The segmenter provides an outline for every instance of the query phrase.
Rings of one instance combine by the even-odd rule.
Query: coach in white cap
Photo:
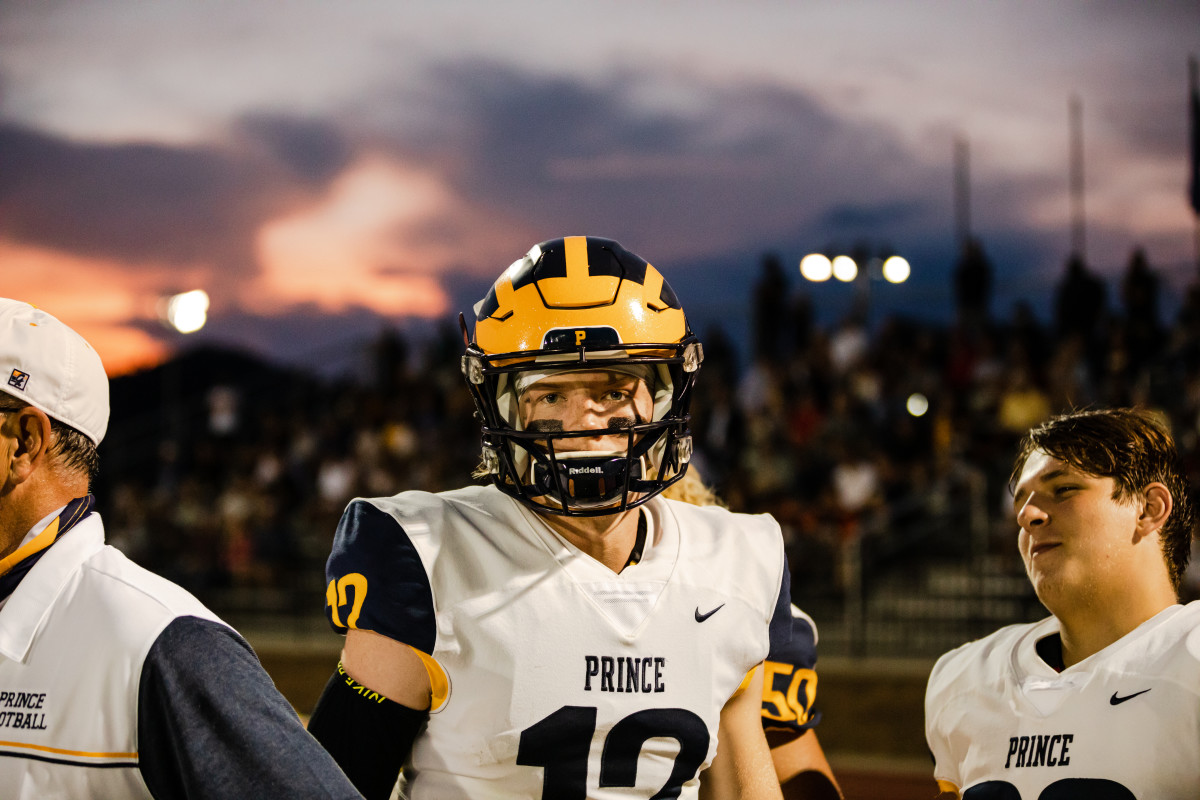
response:
[[[88,487],[98,468],[97,447],[106,432],[109,414],[108,380],[99,356],[85,340],[50,314],[23,302],[0,297],[0,796],[16,798],[69,797],[140,798],[326,798],[359,796],[329,756],[306,731],[259,664],[248,643],[183,589],[141,568],[104,543],[104,531]]]

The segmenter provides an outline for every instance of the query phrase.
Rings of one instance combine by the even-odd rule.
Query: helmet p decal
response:
[[[541,344],[544,349],[568,349],[580,347],[605,347],[614,348],[620,345],[620,338],[616,330],[609,326],[595,326],[570,329],[559,329],[547,331]]]

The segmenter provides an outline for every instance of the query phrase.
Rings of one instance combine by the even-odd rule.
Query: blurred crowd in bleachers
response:
[[[720,329],[701,331],[706,357],[692,409],[697,468],[734,510],[775,513],[789,540],[797,597],[839,597],[846,589],[848,551],[871,573],[921,558],[970,558],[1007,551],[1018,569],[1006,486],[1016,441],[1026,428],[1054,412],[1086,405],[1147,405],[1160,411],[1172,424],[1191,473],[1200,479],[1200,283],[1186,294],[1174,319],[1163,319],[1159,307],[1161,280],[1140,250],[1117,281],[1103,282],[1079,259],[1070,259],[1056,288],[1053,320],[1039,321],[1025,304],[995,316],[990,311],[993,270],[979,244],[965,246],[955,274],[956,321],[949,326],[892,318],[869,330],[863,307],[831,326],[818,325],[809,298],[789,284],[779,258],[764,256],[750,314],[753,333],[745,358]],[[371,350],[372,366],[361,379],[319,377],[220,352],[186,353],[166,365],[114,381],[113,423],[102,449],[102,474],[95,489],[111,540],[139,562],[187,586],[221,611],[241,589],[262,612],[318,615],[324,594],[323,565],[339,515],[350,497],[461,487],[478,460],[478,425],[459,371],[460,333],[451,325],[419,348],[394,331],[382,335]]]

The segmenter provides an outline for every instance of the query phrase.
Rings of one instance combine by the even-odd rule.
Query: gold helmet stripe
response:
[[[593,274],[589,255],[588,238],[584,236],[564,237],[561,254],[565,273],[559,277],[545,277],[538,281],[538,291],[548,308],[581,309],[598,306],[611,306],[616,300],[621,278],[616,275]],[[517,293],[525,290],[527,286],[522,286]]]
[[[588,257],[587,238],[583,236],[564,237],[564,245],[566,268],[566,281],[577,282],[585,280],[590,276],[590,271]]]

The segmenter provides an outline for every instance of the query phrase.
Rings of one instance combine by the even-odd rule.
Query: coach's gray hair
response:
[[[59,464],[73,471],[81,472],[86,475],[90,484],[94,482],[99,472],[99,455],[96,446],[89,437],[72,427],[50,416],[52,438],[48,452]],[[0,392],[0,412],[14,412],[27,408],[29,404]]]

